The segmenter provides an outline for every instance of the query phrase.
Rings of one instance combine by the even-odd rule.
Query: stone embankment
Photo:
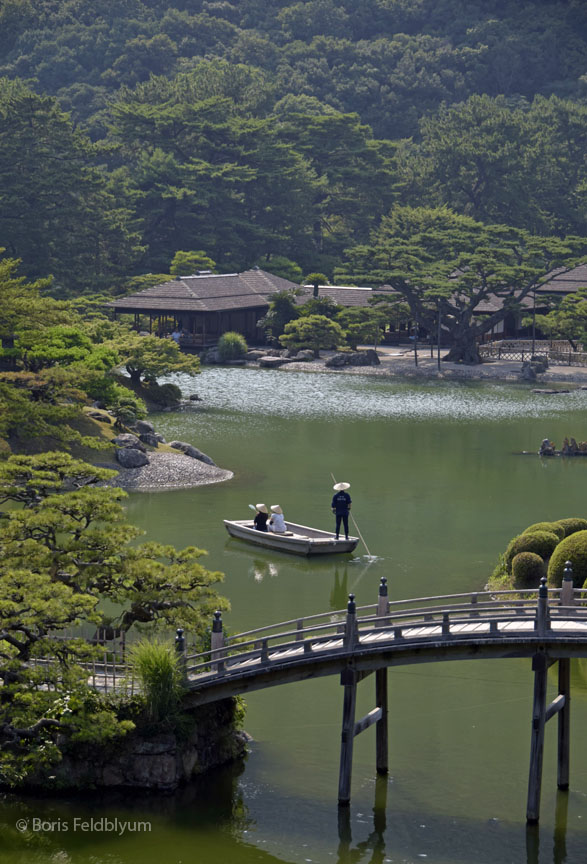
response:
[[[180,736],[169,730],[147,735],[135,730],[99,751],[88,754],[82,744],[63,755],[62,761],[52,769],[54,786],[61,789],[75,788],[82,789],[124,788],[145,789],[161,792],[170,792],[193,778],[221,765],[233,762],[245,756],[250,737],[235,726],[235,699],[229,698],[197,709],[193,714],[191,731]]]

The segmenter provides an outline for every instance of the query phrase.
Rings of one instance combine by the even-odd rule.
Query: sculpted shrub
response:
[[[587,530],[587,519],[574,517],[558,520],[556,524],[563,527],[566,537],[578,531]]]
[[[543,559],[537,554],[533,552],[522,552],[514,556],[512,563],[512,583],[515,588],[527,589],[539,587],[542,576],[545,575],[546,569]]]
[[[566,535],[565,529],[558,520],[557,522],[539,522],[532,525],[525,529],[523,534],[534,533],[537,531],[546,531],[555,534],[561,541]]]
[[[566,560],[571,562],[573,569],[573,581],[575,587],[581,587],[587,579],[587,530],[580,530],[567,537],[558,544],[550,560],[548,568],[548,583],[554,587],[561,587]]]
[[[522,552],[532,552],[538,555],[544,560],[551,555],[559,542],[559,538],[555,533],[544,531],[537,531],[529,533],[524,533],[512,539],[509,544],[506,550],[505,555],[506,566],[509,574],[511,573],[513,557]]]

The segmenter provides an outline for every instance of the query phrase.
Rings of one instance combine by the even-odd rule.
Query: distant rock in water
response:
[[[171,441],[169,446],[182,452],[187,456],[191,457],[210,465],[216,467],[216,463],[211,458],[189,443],[178,441]]]

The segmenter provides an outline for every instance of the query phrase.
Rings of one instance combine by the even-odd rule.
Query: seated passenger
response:
[[[265,504],[261,503],[255,505],[256,510],[256,514],[254,518],[254,529],[267,532],[268,531],[267,524],[268,516],[269,516],[267,508]]]
[[[269,520],[269,530],[275,533],[286,533],[287,530],[282,509],[279,505],[273,505],[270,507],[272,514]]]

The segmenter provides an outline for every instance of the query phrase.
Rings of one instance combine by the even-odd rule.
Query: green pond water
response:
[[[482,589],[508,539],[534,521],[587,514],[587,459],[545,461],[519,452],[537,449],[544,436],[560,444],[564,435],[587,439],[587,391],[543,397],[520,385],[399,383],[371,377],[236,369],[207,369],[196,379],[178,381],[186,392],[197,392],[203,400],[182,411],[153,418],[165,438],[191,441],[236,475],[232,481],[192,490],[135,494],[128,501],[129,519],[143,527],[148,537],[180,546],[195,544],[208,550],[207,566],[227,574],[222,589],[233,609],[223,617],[231,632],[345,606],[348,593],[355,592],[359,604],[375,603],[380,576],[388,577],[391,599]],[[572,667],[571,786],[568,795],[556,791],[556,720],[547,727],[540,828],[527,832],[525,822],[533,678],[529,660],[484,660],[390,669],[390,777],[376,780],[373,728],[355,740],[351,807],[347,820],[338,820],[337,795],[342,689],[336,676],[250,693],[245,727],[253,739],[246,763],[216,773],[171,797],[147,797],[132,793],[95,799],[2,799],[0,861],[10,864],[175,864],[225,862],[427,862],[431,864],[581,864],[587,860],[587,663],[576,661]],[[280,504],[290,520],[330,529],[331,473],[351,483],[353,513],[374,560],[370,562],[362,545],[351,558],[309,560],[257,550],[227,536],[221,519],[249,517],[248,503]],[[370,677],[359,685],[358,718],[374,706],[374,682]],[[129,821],[138,830],[124,833],[98,820],[90,832],[73,819]],[[27,831],[19,833],[16,820],[27,819]],[[548,696],[557,691],[553,667]]]

